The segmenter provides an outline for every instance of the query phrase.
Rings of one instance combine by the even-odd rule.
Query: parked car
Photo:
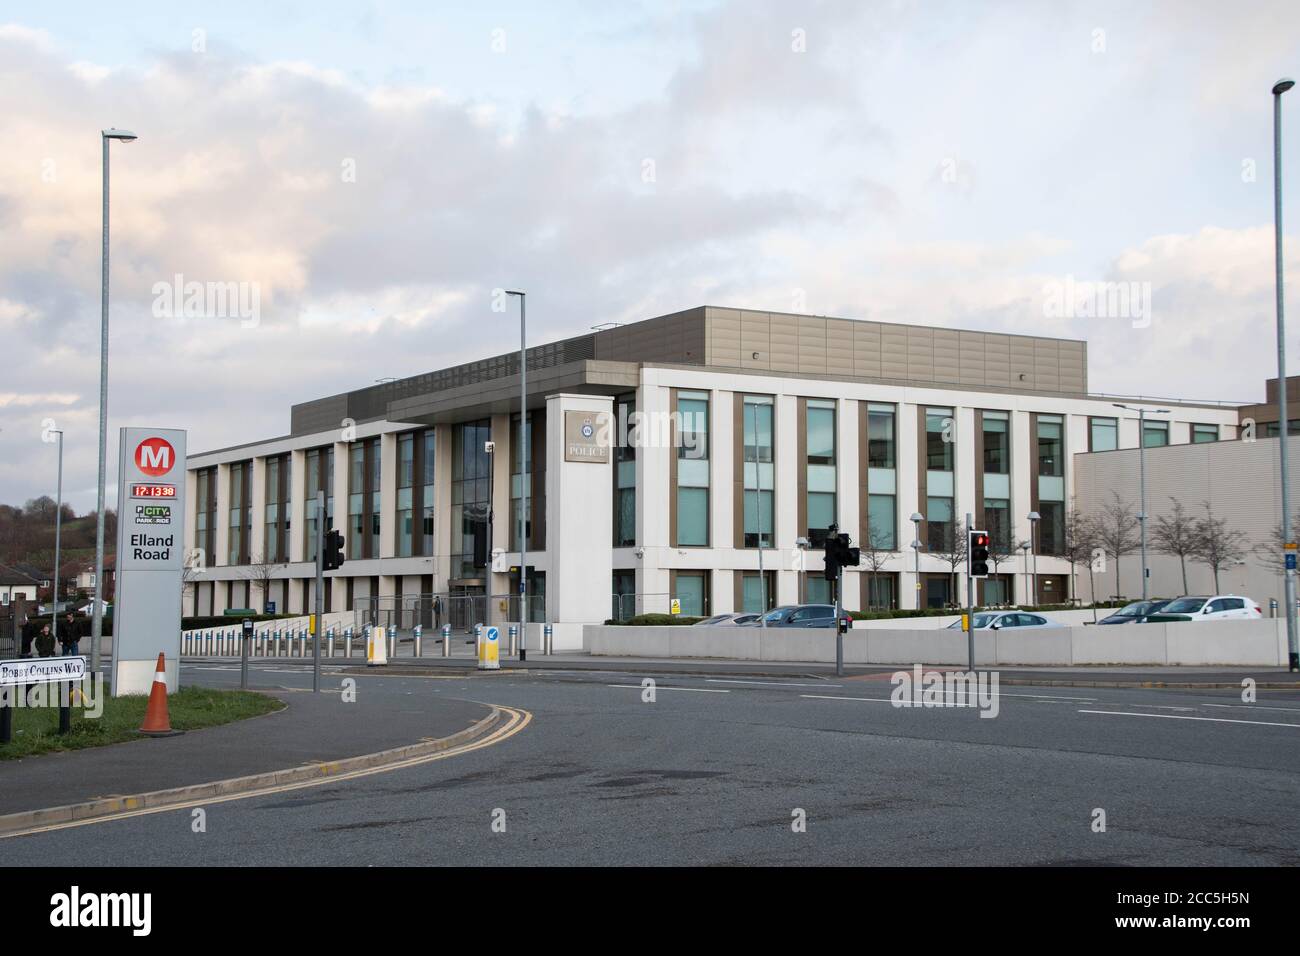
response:
[[[1147,622],[1168,622],[1189,621],[1198,622],[1239,619],[1258,619],[1262,617],[1262,609],[1251,599],[1237,595],[1214,595],[1210,596],[1189,596],[1176,599],[1168,603],[1157,613],[1148,615]]]
[[[759,615],[755,613],[724,613],[700,620],[692,626],[745,626],[758,621]]]
[[[1170,603],[1170,599],[1156,599],[1132,602],[1096,623],[1108,625],[1130,623],[1143,623],[1148,620],[1149,616],[1160,611]]]
[[[767,627],[815,628],[835,628],[835,606],[827,604],[804,604],[778,607],[769,612],[765,619]],[[756,620],[747,626],[761,626],[760,621]],[[852,623],[851,615],[844,613],[844,617]]]
[[[1008,611],[994,611],[976,612],[974,616],[974,629],[979,629],[1038,628],[1047,627],[1052,629],[1067,626],[1036,613],[1014,610]],[[962,623],[959,619],[946,627],[950,629],[962,630]]]

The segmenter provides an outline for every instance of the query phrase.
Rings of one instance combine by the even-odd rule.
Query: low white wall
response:
[[[940,616],[860,620],[854,621],[853,629],[926,630],[947,626],[961,619],[959,614]],[[1033,612],[1063,624],[1074,625],[1090,624],[1094,622],[1094,611],[1089,610],[1073,610]],[[1111,614],[1117,609],[1099,609],[1095,613],[1097,622]]]
[[[1284,622],[1280,618],[1249,621],[1162,623],[1039,629],[984,631],[976,633],[976,662],[981,665],[1065,666],[1085,664],[1286,666],[1287,654]],[[705,658],[758,661],[833,662],[836,656],[834,629],[751,628],[671,626],[653,627],[585,625],[584,644],[591,655],[666,658]],[[912,628],[851,630],[844,638],[844,661],[861,664],[966,664],[968,657],[966,633],[936,626],[924,631]]]

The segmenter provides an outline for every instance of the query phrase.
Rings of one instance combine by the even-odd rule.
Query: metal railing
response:
[[[445,593],[376,596],[360,599],[354,609],[353,628],[362,628],[368,625],[388,628],[408,637],[418,624],[427,634],[449,623],[454,633],[470,634],[478,624],[505,626],[519,621],[519,596],[515,594],[467,594],[455,592]],[[528,597],[529,623],[542,623],[545,619],[545,595],[532,595]]]
[[[664,591],[663,593],[612,593],[611,598],[611,620],[627,620],[638,615],[655,613],[670,614],[672,595]]]

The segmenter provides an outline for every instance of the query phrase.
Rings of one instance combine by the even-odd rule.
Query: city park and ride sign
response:
[[[154,677],[158,653],[165,653],[169,694],[178,687],[182,589],[184,558],[186,434],[184,430],[127,427],[120,429],[115,599],[113,605],[113,696],[149,693]]]

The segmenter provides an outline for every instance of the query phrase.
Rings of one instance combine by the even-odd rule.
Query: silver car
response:
[[[974,626],[975,630],[986,629],[998,630],[1012,628],[1059,628],[1065,625],[1036,613],[1014,610],[1008,611],[994,611],[974,612]],[[962,629],[962,622],[959,620],[948,625],[948,629]]]
[[[723,613],[697,621],[693,626],[745,626],[757,622],[759,617],[758,613]]]

